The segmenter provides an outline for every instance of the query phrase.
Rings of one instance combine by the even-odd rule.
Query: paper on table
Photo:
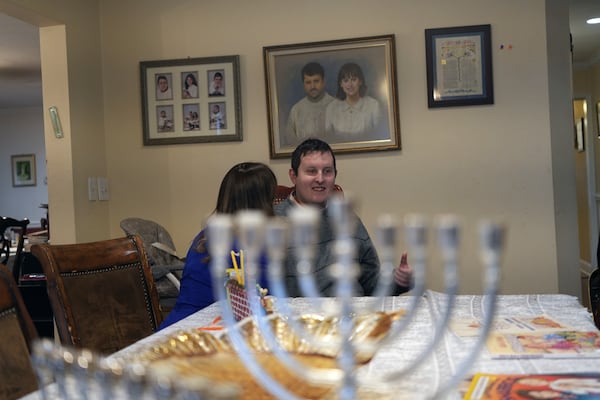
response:
[[[572,331],[539,332],[527,333],[502,333],[494,332],[489,335],[487,342],[487,347],[492,358],[511,358],[515,357],[524,358],[549,358],[596,357],[600,358],[600,331]]]
[[[557,400],[568,399],[572,400],[580,398],[578,394],[587,399],[600,395],[600,373],[552,374],[492,374],[478,373],[474,376],[464,400],[499,400],[519,398],[529,392],[553,392],[553,399]]]
[[[545,315],[540,315],[536,316],[512,316],[496,317],[492,327],[492,332],[550,332],[560,330],[574,330],[570,326]],[[475,336],[479,335],[482,323],[477,319],[453,319],[450,323],[450,328],[456,335],[464,337]]]

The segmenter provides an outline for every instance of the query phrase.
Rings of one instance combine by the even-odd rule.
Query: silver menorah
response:
[[[399,228],[394,218],[388,214],[379,218],[375,237],[380,261],[380,276],[373,296],[356,301],[354,287],[359,272],[353,235],[356,225],[355,215],[349,198],[336,197],[329,201],[327,210],[334,226],[336,237],[333,249],[336,261],[328,270],[336,282],[335,297],[321,298],[313,270],[321,211],[310,207],[295,207],[287,219],[269,218],[257,211],[243,211],[234,216],[218,214],[211,216],[207,224],[213,286],[220,305],[228,342],[245,368],[262,388],[276,399],[302,399],[260,362],[255,343],[250,343],[246,329],[249,320],[261,339],[261,349],[266,351],[299,382],[309,382],[331,388],[327,398],[345,400],[365,397],[363,388],[401,388],[412,372],[424,364],[438,348],[448,328],[458,291],[459,220],[448,214],[437,218],[437,241],[443,269],[446,303],[430,335],[423,335],[420,350],[406,363],[396,368],[376,373],[361,373],[361,366],[409,330],[427,293],[426,276],[429,224],[423,215],[409,215],[404,218],[404,232],[413,270],[413,283],[403,316],[393,319],[385,334],[373,338],[363,333],[363,328],[379,318],[391,288],[397,260]],[[144,398],[149,399],[233,399],[241,397],[245,389],[225,384],[217,384],[200,376],[180,376],[171,368],[154,369],[135,359],[122,360],[97,356],[85,350],[65,348],[44,340],[36,343],[32,358],[42,389],[49,382],[54,381],[52,393],[41,389],[41,398],[82,399]],[[443,399],[452,393],[474,364],[484,345],[494,318],[505,232],[503,226],[488,221],[480,223],[481,261],[483,266],[485,311],[478,338],[459,361],[451,374],[430,380],[440,383],[417,393],[407,393],[406,398]],[[249,317],[241,321],[225,285],[234,238],[245,255],[243,298],[247,303]],[[288,297],[285,281],[290,273],[296,277],[307,309],[314,315],[327,316],[326,335],[305,324]],[[298,360],[282,340],[281,323],[285,324],[285,335],[293,337],[307,353],[325,355],[334,360],[333,365],[312,367]],[[261,257],[265,251],[268,259],[267,269],[270,294],[274,300],[273,313],[265,313],[265,298],[256,290]],[[295,271],[285,271],[287,248],[294,247]],[[204,339],[190,332],[183,334],[187,342]],[[399,398],[396,391],[392,398]]]
[[[218,299],[227,306],[227,296],[222,284],[233,239],[232,228],[236,226],[240,246],[247,255],[247,296],[256,323],[269,348],[288,369],[304,380],[332,384],[336,389],[338,398],[342,400],[356,399],[361,386],[375,387],[388,386],[405,378],[407,374],[423,363],[437,347],[449,323],[458,289],[459,222],[457,218],[449,215],[439,217],[437,225],[437,234],[444,274],[445,290],[448,300],[442,316],[437,322],[432,336],[422,352],[403,368],[376,375],[370,374],[366,380],[356,373],[356,355],[363,353],[372,354],[409,327],[423,298],[426,286],[427,223],[421,215],[410,215],[405,218],[405,231],[414,271],[414,286],[412,290],[412,300],[404,317],[395,321],[385,339],[377,343],[357,342],[352,337],[356,316],[378,310],[393,281],[393,271],[396,264],[397,228],[391,216],[380,217],[376,235],[381,264],[381,273],[372,302],[364,303],[358,310],[353,301],[353,287],[358,272],[352,235],[356,226],[350,200],[337,196],[328,203],[328,212],[335,226],[336,239],[334,250],[337,262],[328,271],[337,283],[335,300],[330,302],[318,301],[319,294],[312,269],[320,211],[309,207],[295,207],[289,215],[289,225],[277,219],[268,220],[260,212],[248,211],[240,212],[234,219],[225,215],[214,215],[209,222],[210,251],[213,256],[212,272]],[[255,290],[260,253],[266,248],[269,257],[268,274],[272,293],[277,300],[287,298],[284,280],[284,261],[288,236],[295,250],[297,279],[304,296],[312,303],[309,308],[317,313],[338,315],[338,331],[333,341],[329,336],[325,340],[310,332],[293,318],[293,312],[286,302],[277,303],[278,312],[288,317],[288,322],[295,335],[302,338],[315,348],[325,348],[337,357],[337,369],[310,368],[297,362],[278,342],[271,326],[261,309],[261,301]],[[504,230],[501,225],[483,221],[480,228],[481,250],[481,261],[484,267],[484,297],[486,301],[485,316],[478,339],[450,377],[437,388],[430,398],[442,398],[457,386],[475,361],[485,343],[494,316],[499,283],[500,257],[504,241]],[[294,399],[298,397],[261,368],[243,335],[235,328],[237,322],[230,307],[224,306],[222,312],[229,337],[240,358],[257,381],[276,398]]]

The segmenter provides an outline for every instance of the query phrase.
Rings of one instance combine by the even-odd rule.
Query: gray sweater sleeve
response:
[[[359,295],[364,295],[369,296],[373,294],[375,290],[380,274],[380,264],[376,250],[365,227],[360,219],[357,217],[357,228],[354,240],[357,246],[357,259],[360,269],[358,280],[360,287],[356,290],[362,290],[362,293],[356,293]]]

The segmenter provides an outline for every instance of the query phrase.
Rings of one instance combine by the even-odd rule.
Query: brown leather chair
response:
[[[135,234],[126,237],[89,243],[57,245],[36,244],[31,247],[31,251],[41,264],[47,279],[47,288],[61,343],[79,348],[86,348],[102,354],[109,354],[119,350],[155,332],[162,321],[157,291],[141,239]]]
[[[38,386],[36,375],[30,361],[31,344],[37,337],[37,333],[23,302],[21,295],[10,271],[4,265],[0,265],[0,331],[2,335],[0,342],[0,388],[0,399],[16,399],[36,390]]]
[[[273,201],[273,205],[276,205],[288,198],[295,188],[294,186],[289,186],[291,187],[280,185],[278,185],[276,189],[275,194]],[[334,192],[338,192],[343,195],[343,190],[341,186],[337,184],[335,184],[334,188]]]

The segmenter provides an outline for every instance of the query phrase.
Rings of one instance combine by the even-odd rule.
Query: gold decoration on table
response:
[[[256,400],[269,399],[275,399],[254,378],[235,352],[226,351],[203,356],[175,357],[167,358],[153,362],[149,367],[153,371],[159,374],[165,373],[174,374],[187,378],[201,377],[215,383],[230,383],[240,387],[240,399]],[[258,362],[272,377],[299,396],[306,399],[321,399],[333,390],[333,386],[320,383],[313,383],[303,380],[293,373],[289,371],[277,357],[271,353],[261,353],[254,354]],[[307,354],[294,354],[295,359],[308,367],[317,368],[336,368],[336,359],[319,355]]]
[[[338,329],[339,317],[326,317],[310,314],[301,315],[297,320],[308,334],[315,335],[319,342],[326,342],[327,346],[319,346],[297,336],[285,317],[274,313],[268,318],[277,341],[284,350],[291,353],[310,355],[318,355],[335,358],[337,354],[335,343],[338,338]],[[159,343],[128,357],[125,362],[137,361],[147,363],[171,357],[205,356],[221,352],[235,351],[225,331],[219,337],[200,329],[177,332]],[[351,339],[359,348],[362,344],[373,344],[383,339],[386,335],[394,321],[402,317],[406,313],[405,309],[392,312],[377,312],[356,316]],[[241,332],[250,349],[257,352],[270,352],[269,347],[261,333],[254,318],[250,317],[239,322],[236,326]],[[366,363],[375,355],[369,346],[364,351],[357,353],[357,361],[362,364]]]
[[[163,341],[121,361],[126,362],[141,362],[154,373],[185,378],[200,377],[216,383],[234,383],[243,388],[241,399],[270,399],[274,398],[254,378],[235,351],[225,330],[219,337],[199,329],[195,330],[177,332]],[[316,341],[309,341],[296,335],[287,318],[275,314],[268,317],[275,337],[282,349],[291,354],[295,360],[308,367],[326,370],[337,369],[337,358],[339,351],[339,317],[327,317],[311,314],[301,315],[297,320],[305,332],[315,337]],[[288,369],[271,351],[254,318],[250,317],[243,320],[234,327],[239,331],[261,366],[275,379],[297,395],[309,399],[323,398],[334,391],[335,385],[323,382],[310,382],[302,379]],[[358,366],[369,362],[374,355],[374,345],[361,350],[362,345],[371,345],[384,339],[389,331],[393,322],[405,314],[404,310],[393,312],[378,312],[355,316],[351,339],[360,351],[356,354]]]

